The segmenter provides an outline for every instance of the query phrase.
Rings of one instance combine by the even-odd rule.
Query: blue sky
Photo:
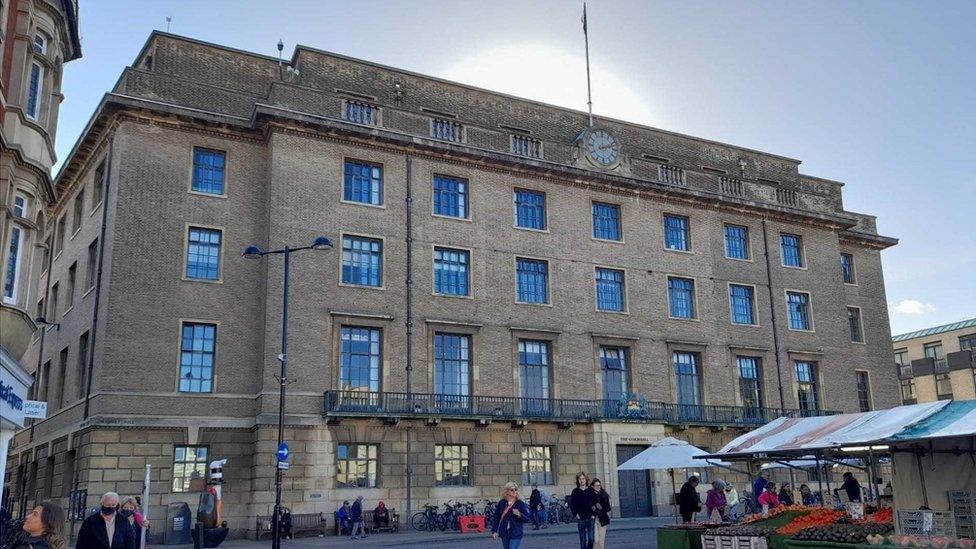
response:
[[[883,255],[893,334],[976,316],[976,34],[970,26],[976,18],[976,1],[911,2],[902,0],[866,1],[594,1],[588,2],[594,112],[801,159],[801,172],[845,182],[845,208],[878,216],[879,231],[902,241]],[[65,157],[100,99],[133,59],[153,29],[166,30],[166,16],[172,17],[171,32],[273,56],[278,38],[284,39],[286,58],[297,43],[574,108],[585,109],[585,77],[578,1],[283,1],[149,1],[81,0],[82,59],[66,65],[57,151]]]

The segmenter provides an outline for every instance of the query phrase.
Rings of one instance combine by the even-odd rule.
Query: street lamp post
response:
[[[282,249],[263,251],[257,246],[250,246],[243,252],[242,257],[249,259],[259,259],[266,255],[280,254],[284,257],[281,352],[278,356],[280,365],[279,382],[279,405],[277,442],[280,449],[283,439],[286,387],[287,341],[289,280],[290,268],[290,256],[293,252],[313,249],[318,250],[327,250],[332,248],[332,243],[327,237],[316,237],[311,246],[293,247],[286,246]],[[273,514],[273,530],[272,549],[280,549],[281,545],[280,519],[281,513],[282,471],[280,459],[276,462],[275,479],[275,502]]]

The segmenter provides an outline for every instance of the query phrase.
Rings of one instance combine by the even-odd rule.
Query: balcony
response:
[[[612,400],[558,399],[543,399],[491,396],[458,396],[454,395],[388,392],[325,391],[323,416],[334,420],[356,417],[446,419],[555,422],[565,424],[595,422],[616,422],[661,423],[671,425],[740,426],[761,426],[781,416],[800,417],[834,415],[840,412],[790,409],[704,405],[683,405],[661,402],[649,402],[635,395],[626,399]]]

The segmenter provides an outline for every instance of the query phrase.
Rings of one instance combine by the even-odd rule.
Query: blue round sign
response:
[[[290,454],[289,448],[287,443],[283,442],[279,444],[277,452],[277,457],[279,461],[287,461]]]

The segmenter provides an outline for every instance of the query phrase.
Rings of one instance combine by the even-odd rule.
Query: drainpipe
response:
[[[112,175],[114,144],[114,132],[108,138],[109,146],[106,165],[105,180],[103,187],[102,204],[102,215],[99,241],[98,264],[94,300],[94,307],[88,352],[86,372],[86,387],[83,419],[88,419],[90,410],[90,400],[93,378],[93,366],[97,337],[102,285],[102,279],[104,264],[104,253],[106,246],[107,217],[109,208],[110,187],[112,179]]]
[[[767,285],[770,303],[771,321],[773,340],[775,362],[776,368],[780,408],[785,410],[785,399],[780,354],[779,339],[775,301],[771,270],[772,269],[771,260],[769,252],[767,218],[763,217],[762,223],[763,233],[763,252],[765,257]]]
[[[413,350],[412,294],[412,157],[408,154],[406,158],[406,291],[406,312],[405,317],[406,339],[406,386],[407,400],[408,406],[412,399],[411,379]],[[406,479],[406,517],[410,517],[412,513],[412,485],[411,448],[411,430],[408,425],[406,433],[405,475]]]

